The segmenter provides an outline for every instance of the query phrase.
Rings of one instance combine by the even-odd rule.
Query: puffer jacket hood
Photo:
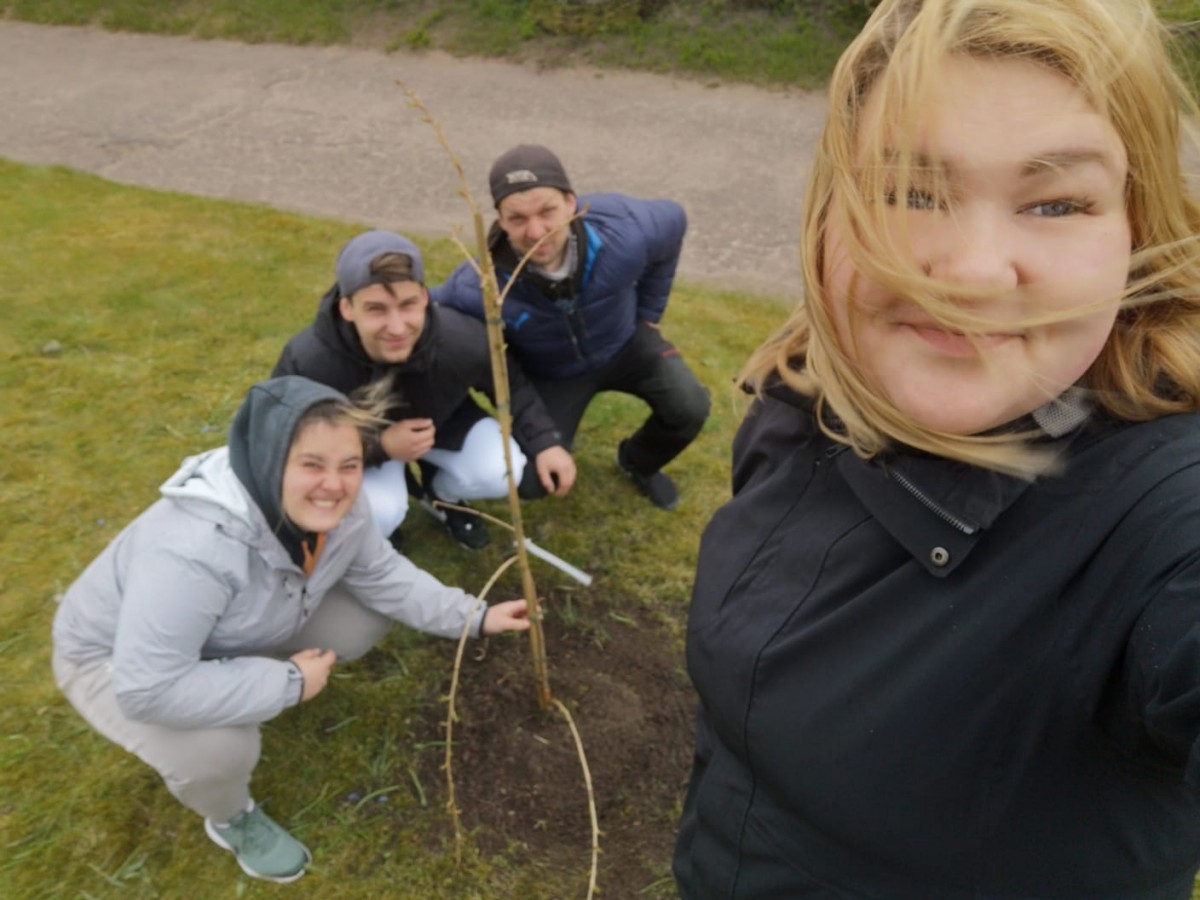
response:
[[[197,516],[220,526],[231,533],[241,535],[248,543],[253,540],[252,533],[258,530],[251,523],[262,523],[262,518],[252,512],[254,505],[241,480],[233,473],[228,461],[228,448],[220,447],[184,459],[177,470],[159,488],[163,497],[187,509]]]

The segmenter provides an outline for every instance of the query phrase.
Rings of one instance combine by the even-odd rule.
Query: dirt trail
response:
[[[125,183],[240,200],[439,237],[469,222],[451,166],[429,128],[409,109],[396,81],[403,80],[439,118],[482,203],[487,201],[486,172],[495,156],[517,142],[543,142],[558,151],[579,192],[611,190],[680,200],[689,212],[690,228],[680,272],[686,278],[794,297],[799,283],[796,245],[801,196],[825,99],[811,93],[766,91],[740,86],[713,86],[658,76],[583,68],[547,71],[502,62],[456,59],[440,53],[383,53],[371,50],[257,45],[128,34],[4,21],[0,27],[0,155],[20,162],[67,165]]]

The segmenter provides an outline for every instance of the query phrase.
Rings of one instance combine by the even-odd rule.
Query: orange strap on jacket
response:
[[[316,535],[315,548],[310,551],[308,542],[301,542],[301,546],[304,556],[302,568],[306,577],[311,575],[315,567],[316,562],[326,543],[326,533],[320,533]]]

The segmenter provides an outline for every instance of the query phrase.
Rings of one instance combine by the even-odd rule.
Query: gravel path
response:
[[[580,192],[614,190],[641,196],[668,196],[683,202],[691,221],[680,274],[691,280],[794,298],[798,287],[797,226],[805,177],[825,104],[821,95],[699,83],[643,74],[583,69],[539,71],[530,66],[455,58],[435,52],[385,54],[369,50],[257,45],[128,34],[0,21],[0,156],[27,163],[65,165],[129,184],[246,201],[437,237],[470,223],[451,165],[429,127],[409,107],[396,81],[403,80],[437,117],[469,176],[475,197],[487,204],[486,172],[495,156],[517,142],[543,142],[557,151]]]

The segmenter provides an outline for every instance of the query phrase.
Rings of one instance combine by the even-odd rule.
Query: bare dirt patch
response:
[[[668,872],[676,822],[691,760],[695,698],[682,670],[682,654],[661,626],[590,608],[585,623],[548,619],[546,631],[553,694],[571,710],[587,755],[601,830],[599,888],[607,898],[674,896]],[[586,871],[590,865],[591,827],[584,777],[568,724],[559,711],[538,709],[527,642],[501,641],[464,660],[457,703],[460,719],[454,728],[453,763],[457,803],[464,823],[486,853],[503,853],[515,862],[535,860],[541,865]],[[444,800],[445,782],[440,756],[425,755],[424,783],[439,785],[437,800]],[[429,722],[428,732],[444,731],[444,722]]]

